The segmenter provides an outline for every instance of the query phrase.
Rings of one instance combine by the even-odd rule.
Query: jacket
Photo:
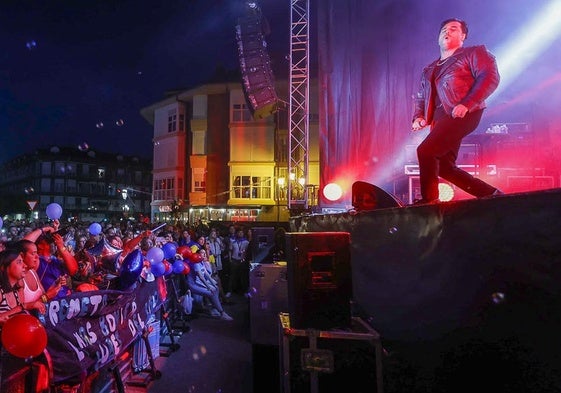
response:
[[[471,112],[486,108],[485,100],[495,91],[498,86],[500,78],[495,58],[483,45],[469,47],[460,47],[441,65],[439,70],[434,76],[434,84],[441,102],[446,113],[450,115],[455,105],[462,104]],[[414,112],[413,121],[417,118],[421,117],[425,118],[427,124],[432,124],[434,112],[434,102],[431,81],[438,59],[424,68],[421,78],[421,87],[414,99]]]

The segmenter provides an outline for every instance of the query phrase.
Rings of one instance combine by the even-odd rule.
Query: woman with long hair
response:
[[[25,273],[25,267],[21,253],[15,249],[7,249],[0,252],[0,293],[1,297],[0,304],[0,326],[4,324],[8,319],[12,315],[34,309],[41,313],[45,313],[45,305],[42,301],[25,302],[22,283]]]

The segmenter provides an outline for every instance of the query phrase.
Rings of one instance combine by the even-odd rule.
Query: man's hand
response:
[[[467,114],[468,110],[468,108],[461,104],[459,104],[453,108],[452,113],[452,117],[455,118],[462,118]]]
[[[421,117],[419,117],[414,120],[412,124],[412,129],[413,131],[417,131],[422,129],[427,126],[425,119]]]

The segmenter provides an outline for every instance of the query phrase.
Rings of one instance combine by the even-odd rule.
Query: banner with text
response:
[[[154,319],[162,302],[155,282],[144,282],[138,284],[129,291],[107,290],[73,293],[65,298],[49,301],[44,322],[47,330],[48,338],[47,350],[52,359],[55,383],[66,382],[79,383],[85,374],[93,373],[114,359],[131,345],[142,333],[145,326]]]

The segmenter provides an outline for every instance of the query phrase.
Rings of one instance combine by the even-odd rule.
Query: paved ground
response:
[[[150,381],[147,387],[137,387],[127,384],[126,389],[127,393],[249,393],[253,392],[252,347],[249,338],[249,301],[241,295],[233,295],[232,303],[224,306],[225,310],[233,317],[235,321],[223,321],[201,314],[188,321],[191,330],[174,339],[179,347],[168,356],[161,356],[155,359],[156,370],[161,374],[161,378]],[[146,374],[142,373],[134,376],[135,380],[142,379]],[[165,342],[170,343],[169,336],[163,336]],[[176,319],[175,327],[182,326]],[[162,346],[162,350],[170,348]]]

